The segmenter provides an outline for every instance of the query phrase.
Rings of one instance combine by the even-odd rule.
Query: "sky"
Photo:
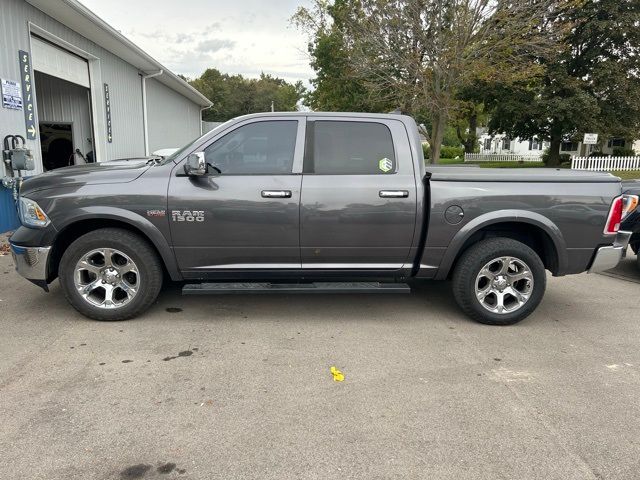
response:
[[[311,0],[134,0],[80,0],[83,4],[173,72],[192,78],[199,76],[207,67],[214,67],[224,73],[237,74],[255,78],[264,72],[292,81],[302,80],[306,83],[314,76],[306,50],[307,40],[304,34],[288,22],[299,5],[308,6]]]

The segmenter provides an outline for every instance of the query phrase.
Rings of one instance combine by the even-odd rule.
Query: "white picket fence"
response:
[[[541,154],[504,154],[482,153],[464,153],[464,162],[541,162]]]
[[[602,171],[633,170],[640,170],[640,156],[628,157],[573,157],[571,163],[571,168],[579,170]]]

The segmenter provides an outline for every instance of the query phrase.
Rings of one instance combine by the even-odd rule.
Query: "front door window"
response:
[[[293,162],[298,121],[271,121],[257,122],[242,126],[211,144],[204,150],[206,161],[220,170],[223,175],[278,175],[291,173]]]

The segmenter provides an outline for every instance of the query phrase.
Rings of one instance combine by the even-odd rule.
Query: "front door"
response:
[[[415,231],[417,206],[416,181],[407,133],[402,123],[394,120],[360,119],[352,121],[340,116],[327,119],[310,119],[307,125],[307,137],[301,200],[301,247],[302,265],[304,269],[341,269],[374,271],[396,271],[408,262]]]
[[[304,125],[300,117],[276,120],[265,117],[240,123],[229,132],[223,132],[202,148],[207,163],[221,172],[209,176],[199,177],[184,176],[182,164],[176,168],[170,182],[168,202],[172,239],[178,263],[186,278],[206,278],[208,272],[226,270],[299,269],[301,265],[299,243],[299,205],[302,175],[293,173],[294,164],[301,164],[303,148],[297,141],[299,135],[302,139]]]

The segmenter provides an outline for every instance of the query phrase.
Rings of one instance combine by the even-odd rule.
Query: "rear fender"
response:
[[[463,226],[452,239],[444,254],[435,278],[442,281],[447,278],[454,263],[466,241],[476,232],[488,226],[505,222],[523,223],[536,226],[546,233],[553,242],[557,256],[558,268],[557,274],[561,275],[567,270],[568,260],[566,243],[560,230],[557,225],[543,215],[533,212],[522,210],[501,210],[487,213],[475,218]]]

